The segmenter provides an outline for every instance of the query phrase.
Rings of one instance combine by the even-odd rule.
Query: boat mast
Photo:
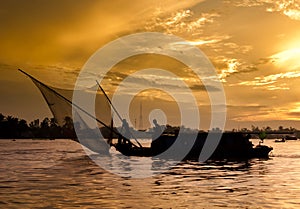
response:
[[[139,122],[139,129],[142,130],[143,130],[143,123],[142,110],[142,102],[140,102],[140,109]]]
[[[114,111],[117,115],[121,122],[123,121],[122,117],[120,115],[117,110],[114,106],[104,90],[98,81],[96,79],[96,82],[99,87],[105,96],[109,103],[113,109]],[[140,148],[141,147],[142,149],[142,146],[136,138],[132,133],[130,133],[131,135],[138,144]]]

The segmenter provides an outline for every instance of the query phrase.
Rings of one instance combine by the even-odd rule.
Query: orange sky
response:
[[[165,1],[151,0],[128,1],[120,0],[111,1],[81,0],[76,1],[68,0],[61,1],[53,0],[45,1],[29,0],[23,1],[12,0],[8,1],[0,1],[0,82],[1,107],[0,112],[32,120],[37,117],[43,117],[51,115],[38,91],[28,79],[15,70],[22,68],[44,82],[53,86],[64,88],[72,87],[81,68],[90,56],[103,45],[119,37],[133,33],[150,31],[167,33],[179,36],[189,41],[191,45],[195,45],[205,53],[214,65],[225,90],[227,105],[227,118],[226,129],[242,127],[250,127],[251,124],[276,128],[280,125],[300,127],[299,117],[300,113],[299,81],[300,73],[300,6],[296,1],[286,0],[257,0],[253,1],[243,0],[228,1],[214,0],[201,0],[185,1],[169,0]],[[208,99],[201,99],[205,91],[196,91],[195,94],[199,99],[200,112],[206,112],[205,106],[209,106]],[[172,64],[168,65],[177,69],[180,76],[182,67],[175,68]],[[115,71],[122,70],[122,64]]]

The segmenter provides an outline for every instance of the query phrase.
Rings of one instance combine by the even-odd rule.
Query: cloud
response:
[[[150,88],[165,89],[169,89],[174,92],[180,93],[186,93],[185,91],[179,83],[185,80],[185,78],[173,77],[161,75],[151,75],[147,74],[131,75],[127,75],[125,76],[123,73],[125,79],[127,76],[126,81],[126,87],[131,91],[130,89],[145,89]],[[201,84],[195,84],[189,85],[187,84],[189,89],[193,90],[194,91],[219,91],[221,90],[213,86],[207,85],[209,86],[205,86]],[[109,83],[117,86],[121,85],[125,86],[122,84],[122,80],[120,78],[120,80]]]
[[[228,58],[224,56],[218,56],[220,57],[216,57],[213,59],[213,63],[216,68],[217,69],[219,78],[223,83],[227,83],[228,78],[233,75],[236,74],[246,73],[250,73],[258,70],[255,64],[248,64],[244,61],[241,59],[232,58]]]
[[[300,112],[290,112],[286,114],[290,117],[287,118],[295,120],[300,120]]]
[[[284,14],[292,19],[294,19],[300,21],[300,10],[292,9],[288,10],[283,11]]]
[[[289,107],[290,113],[293,113],[291,114],[295,113],[299,114],[300,112],[300,102],[296,102],[289,104],[290,109]]]
[[[267,0],[262,1],[271,4],[271,6],[267,8],[268,13],[269,12],[273,12],[275,11],[280,12],[292,19],[295,20],[300,20],[300,5],[295,2],[296,1],[286,0],[279,0],[275,1]]]
[[[264,121],[266,125],[267,120],[268,121],[289,120],[299,121],[300,110],[299,107],[299,102],[294,103],[296,102],[287,103],[281,102],[282,103],[271,105],[262,105],[258,103],[254,103],[249,105],[228,105],[228,111],[231,115],[231,116],[230,120],[240,122],[251,121],[255,122]]]
[[[239,114],[234,114],[231,120],[236,121],[242,122],[243,121],[255,121],[253,122],[261,121],[278,120],[279,118],[282,119],[287,119],[285,110],[280,108],[265,107],[259,108],[253,108],[247,109],[247,108],[241,111],[242,110],[239,110]]]
[[[231,84],[231,86],[239,85],[244,86],[242,85],[248,86],[252,86],[257,88],[262,87],[265,89],[270,90],[287,90],[291,89],[286,85],[288,84],[285,83],[277,85],[274,84],[280,80],[285,79],[299,78],[300,76],[300,71],[293,71],[295,72],[290,72],[274,74],[266,76],[263,76],[255,77],[255,79],[251,81],[244,81],[237,84]]]
[[[0,57],[1,61],[13,62],[18,64],[23,63],[31,63],[35,64],[40,63],[46,64],[67,63],[72,63],[77,66],[82,66],[95,50],[117,37],[141,30],[145,23],[152,15],[156,8],[160,6],[163,12],[172,12],[183,9],[197,3],[201,0],[183,1],[167,0],[163,2],[158,0],[144,1],[133,0],[130,4],[122,0],[117,0],[113,1],[105,0],[98,1],[92,0],[79,0],[75,2],[71,0],[60,1],[56,0],[40,1],[31,0],[23,1],[12,0],[10,1],[1,1],[0,6],[0,26],[1,24],[0,41],[1,48]]]
[[[233,4],[238,7],[256,7],[263,6],[265,7],[267,12],[279,12],[294,20],[300,20],[300,4],[293,0],[245,0],[239,0],[234,2],[230,1],[225,1],[228,3]]]
[[[256,89],[264,89],[273,91],[274,90],[290,90],[290,85],[287,84],[287,79],[295,79],[300,77],[300,66],[299,62],[300,54],[300,49],[298,48],[291,49],[285,50],[270,56],[266,58],[262,58],[258,60],[255,64],[249,66],[243,71],[246,72],[249,70],[249,72],[254,71],[252,72],[259,70],[263,73],[262,69],[266,69],[270,68],[274,70],[272,71],[277,71],[278,73],[261,76],[257,76],[252,80],[242,81],[235,84],[233,83],[229,84],[232,86],[240,85],[243,86],[251,86]]]
[[[219,77],[220,78],[222,82],[226,82],[225,78],[234,73],[237,73],[238,71],[238,69],[241,64],[241,63],[236,60],[238,59],[228,59],[230,60],[226,60],[227,66],[227,68],[221,70],[221,74],[220,72]]]
[[[164,13],[161,14],[157,12],[153,14],[153,20],[150,20],[146,25],[145,29],[148,31],[160,31],[172,34],[179,35],[187,37],[193,37],[201,35],[203,31],[203,27],[208,24],[214,22],[214,19],[220,16],[218,13],[204,13],[196,14],[189,9],[185,10],[181,10],[167,15]]]
[[[196,84],[190,87],[190,89],[197,91],[206,91],[210,92],[215,91],[219,91],[221,90],[213,86],[208,86]]]
[[[232,105],[228,104],[227,106],[228,112],[229,112],[231,116],[231,120],[235,121],[239,121],[252,120],[250,119],[256,116],[263,116],[265,115],[265,111],[268,110],[269,107],[265,105],[263,105],[256,103],[252,103],[254,104],[250,104]]]
[[[200,39],[191,41],[183,42],[177,42],[176,44],[191,45],[196,46],[203,45],[207,45],[219,42],[219,40],[215,39],[209,39],[203,40]]]
[[[290,78],[296,78],[300,77],[300,71],[293,71],[295,72],[290,72],[275,74],[261,77],[257,77],[254,79],[258,81],[258,84],[265,85],[265,84],[274,83],[279,79]]]

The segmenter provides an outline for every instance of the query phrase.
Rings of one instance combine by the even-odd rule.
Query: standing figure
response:
[[[154,119],[153,122],[154,125],[153,130],[153,134],[152,139],[155,140],[156,139],[161,135],[162,131],[162,127],[158,124],[156,119]]]
[[[130,131],[128,121],[127,123],[126,119],[123,119],[122,121],[122,125],[121,132],[122,136],[120,135],[118,139],[118,143],[120,144],[124,144],[129,143],[129,140],[131,136],[131,132]]]

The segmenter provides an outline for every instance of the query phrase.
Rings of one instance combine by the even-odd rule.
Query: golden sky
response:
[[[40,1],[36,0],[21,1],[17,0],[0,0],[0,82],[1,107],[0,112],[32,120],[37,117],[44,117],[50,114],[38,91],[29,80],[15,70],[22,68],[44,82],[50,85],[63,88],[68,88],[72,87],[81,68],[91,55],[102,46],[121,36],[139,32],[161,32],[179,36],[189,41],[191,45],[195,45],[205,53],[213,64],[224,87],[227,103],[227,118],[226,129],[241,127],[250,127],[251,124],[276,128],[280,125],[289,126],[300,128],[300,88],[298,87],[300,79],[300,2],[295,0],[225,0],[192,0],[188,1],[168,0],[164,1],[154,0],[134,0],[130,1],[120,0],[109,1],[105,0],[65,0],[61,1],[53,0]],[[201,84],[194,83],[187,77],[190,85],[200,87],[195,92],[198,98],[200,109],[204,115],[209,109],[209,103]],[[168,63],[170,68],[174,67],[176,73],[184,78],[184,68],[161,58],[156,59],[162,59],[160,63]],[[116,78],[122,67],[127,65],[126,61],[113,71]],[[138,83],[146,78],[138,78],[134,81]],[[169,68],[164,64],[160,66]],[[155,83],[155,77],[151,77]]]

